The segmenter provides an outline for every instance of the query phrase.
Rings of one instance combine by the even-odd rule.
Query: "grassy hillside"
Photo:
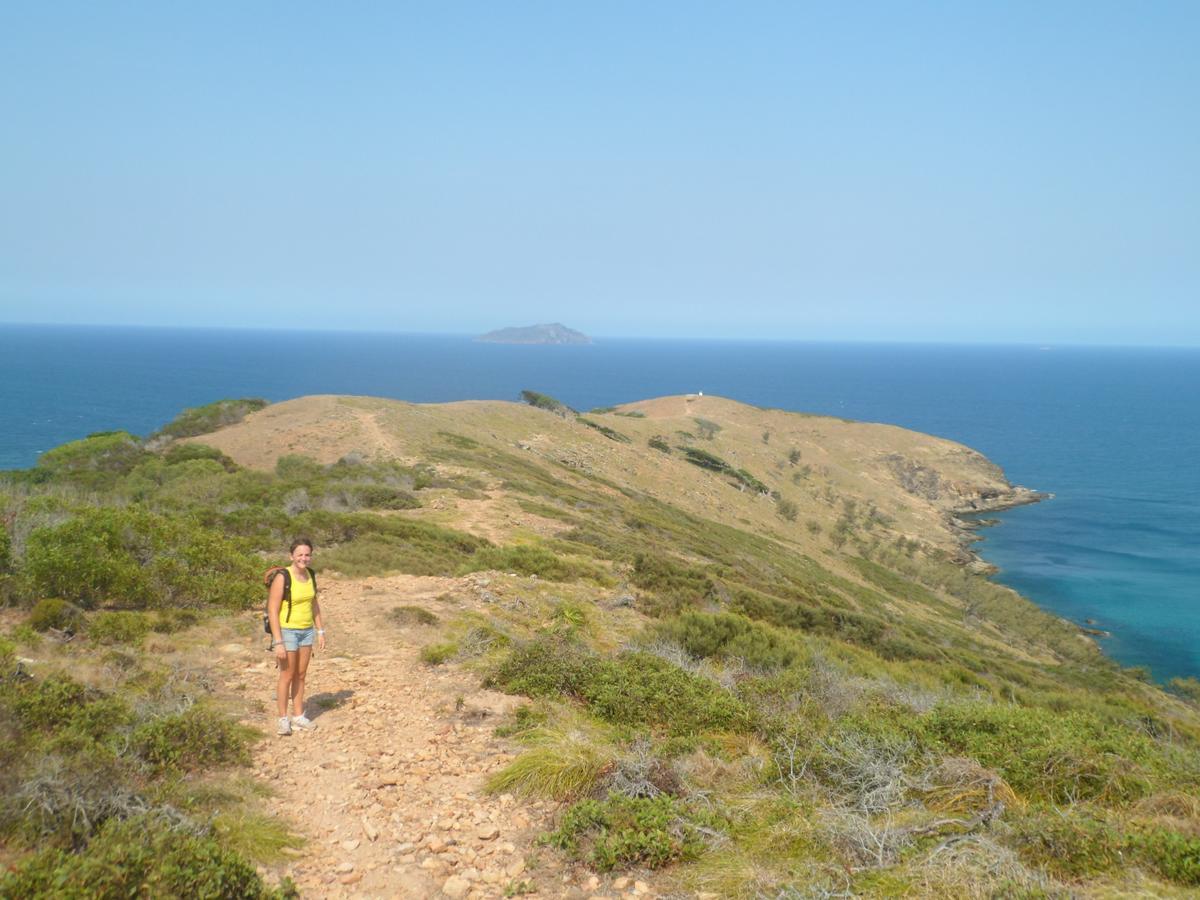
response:
[[[99,882],[125,828],[189,835],[181,861],[149,854],[128,878],[169,879],[178,870],[226,873],[242,896],[267,891],[243,857],[289,840],[233,787],[246,738],[213,700],[146,651],[160,640],[197,641],[205,619],[260,602],[254,578],[295,533],[315,539],[325,577],[357,578],[392,572],[461,576],[487,570],[489,613],[447,622],[426,652],[428,663],[473,666],[488,684],[529,699],[505,729],[525,750],[491,787],[563,803],[547,845],[597,868],[666,867],[680,890],[749,897],[844,893],[977,895],[1187,891],[1200,882],[1200,720],[1194,698],[1166,693],[1106,659],[1088,636],[982,576],[955,515],[1030,500],[984,458],[964,446],[895,428],[754,408],[713,397],[669,397],[578,415],[565,408],[485,402],[422,406],[366,398],[310,397],[271,406],[227,402],[189,413],[147,442],[119,432],[93,436],[47,453],[33,470],[7,474],[0,490],[0,558],[8,637],[0,652],[0,752],[9,803],[0,813],[9,862],[18,865],[0,892]]]

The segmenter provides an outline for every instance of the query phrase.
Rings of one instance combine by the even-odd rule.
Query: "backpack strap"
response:
[[[286,620],[290,620],[292,610],[291,587],[291,576],[288,567],[279,567],[276,571],[276,576],[273,576],[272,580],[280,574],[283,578],[283,591],[281,601],[286,601],[288,606]]]

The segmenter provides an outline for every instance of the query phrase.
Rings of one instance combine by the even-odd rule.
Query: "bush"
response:
[[[353,515],[313,514],[297,517],[293,523],[297,529],[313,537],[320,543],[349,542],[321,554],[323,565],[349,576],[358,577],[398,571],[419,575],[455,575],[477,551],[491,545],[484,539],[428,523],[395,517],[383,517],[365,514]]]
[[[586,859],[600,871],[643,865],[650,868],[660,868],[676,861],[695,858],[705,847],[699,831],[678,802],[664,795],[653,799],[613,795],[604,800],[584,800],[571,807],[563,817],[557,830],[545,837],[549,844]]]
[[[163,454],[163,461],[168,465],[176,465],[196,460],[208,460],[218,462],[226,472],[233,472],[239,468],[237,463],[219,449],[201,443],[174,443]]]
[[[216,766],[239,764],[248,762],[248,743],[254,732],[220,713],[204,706],[194,706],[184,712],[151,720],[135,729],[132,742],[138,756],[157,770],[194,771]]]
[[[371,509],[400,510],[420,508],[422,503],[409,492],[399,488],[386,485],[369,484],[367,485],[356,485],[348,490],[358,505]]]
[[[1186,835],[1160,828],[1154,828],[1134,836],[1131,842],[1134,851],[1162,876],[1179,884],[1191,886],[1200,885],[1200,837]]]
[[[202,606],[209,603],[239,609],[255,598],[252,587],[261,567],[236,543],[216,531],[201,527],[184,517],[167,518],[138,508],[89,508],[62,525],[36,530],[29,538],[24,567],[36,591],[69,600],[88,610],[104,603],[137,608],[168,606]]]
[[[149,455],[138,438],[124,431],[111,431],[92,434],[83,439],[67,443],[45,452],[37,459],[36,470],[41,476],[54,480],[64,480],[90,489],[101,490],[111,487],[120,477],[130,472]]]
[[[0,518],[0,576],[4,575],[12,571],[13,563],[12,544],[12,540],[3,518]]]
[[[665,454],[670,455],[671,451],[670,445],[665,437],[661,435],[653,435],[648,441],[649,447]]]
[[[1168,689],[1172,692],[1194,703],[1200,703],[1200,679],[1193,677],[1177,677],[1171,679],[1167,685]]]
[[[1019,855],[1025,862],[1043,868],[1055,876],[1076,879],[1113,871],[1126,864],[1125,855],[1126,839],[1119,829],[1085,808],[1068,808],[1061,810],[1031,813],[1014,821],[1014,837]]]
[[[659,615],[678,611],[683,608],[700,605],[712,599],[715,594],[715,585],[711,578],[702,570],[685,565],[655,554],[639,553],[635,558],[631,581],[636,587],[653,592],[656,599],[650,611]]]
[[[1049,709],[971,702],[936,707],[922,722],[925,731],[944,752],[975,758],[986,767],[999,772],[1018,793],[1059,803],[1091,799],[1108,802],[1125,801],[1139,798],[1149,792],[1151,771],[1157,766],[1165,769],[1165,763],[1152,740],[1143,734],[1105,722],[1084,712],[1055,712]]]
[[[670,621],[660,625],[654,630],[657,634],[680,645],[693,657],[704,658],[739,659],[749,666],[762,669],[774,669],[789,666],[803,656],[794,638],[784,632],[751,621],[743,616],[731,613],[708,613],[688,611]]]
[[[537,576],[548,580],[564,582],[586,578],[605,584],[610,580],[604,571],[595,565],[581,560],[567,560],[540,546],[528,544],[506,547],[490,547],[477,551],[460,572],[491,570]]]
[[[151,622],[143,613],[130,611],[111,611],[97,613],[87,625],[88,636],[95,642],[107,644],[118,643],[135,644],[140,642],[151,629]]]
[[[631,443],[631,439],[627,436],[607,426],[582,417],[576,420],[586,426],[592,428],[611,440],[620,443]]]
[[[782,518],[790,522],[795,522],[797,518],[799,510],[796,503],[786,498],[782,498],[777,501],[776,508],[776,513]]]
[[[258,398],[244,398],[240,399],[225,399],[199,407],[186,409],[170,423],[164,426],[155,433],[155,437],[183,438],[214,432],[220,428],[240,422],[247,415],[268,405],[266,400]]]
[[[28,623],[31,627],[40,632],[44,632],[52,628],[57,630],[73,632],[79,630],[83,623],[83,615],[80,609],[72,604],[60,598],[46,598],[38,601],[31,612]]]
[[[619,725],[661,725],[675,734],[692,734],[714,730],[745,731],[752,727],[751,713],[741,702],[709,681],[686,672],[660,658],[639,652],[625,653],[613,659],[594,656],[584,649],[556,639],[541,639],[515,649],[490,677],[489,682],[509,692],[536,697],[566,695],[580,700],[598,717]]]
[[[253,865],[219,846],[213,838],[176,829],[162,816],[143,815],[125,821],[109,820],[81,854],[46,847],[13,867],[0,881],[0,896],[47,899],[88,897],[97,900],[125,900],[132,897],[203,897],[212,900],[252,900],[292,896],[291,891],[269,889],[261,880]]]
[[[521,390],[520,397],[522,401],[532,406],[566,417],[577,415],[577,411],[551,396],[531,390]]]
[[[427,645],[420,650],[420,657],[423,662],[429,665],[440,665],[453,659],[457,654],[459,649],[457,644],[452,642],[444,642]]]

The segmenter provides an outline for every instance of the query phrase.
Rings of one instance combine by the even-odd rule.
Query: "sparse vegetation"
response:
[[[196,787],[240,766],[248,736],[203,689],[169,670],[149,648],[189,642],[188,627],[262,602],[256,579],[295,532],[313,536],[329,577],[406,573],[449,576],[495,570],[521,578],[469,575],[485,606],[394,606],[385,618],[430,641],[420,656],[429,665],[463,664],[485,673],[490,686],[532,698],[502,725],[523,751],[489,783],[492,790],[569,803],[547,841],[601,869],[684,864],[679,882],[728,896],[871,895],[1054,896],[1064,891],[1183,893],[1200,883],[1200,681],[1177,678],[1168,697],[1141,673],[1114,666],[1073,628],[967,569],[939,533],[927,532],[877,492],[854,493],[845,460],[820,447],[802,454],[778,419],[730,423],[666,421],[648,447],[703,468],[748,493],[742,497],[689,468],[696,494],[678,502],[659,483],[616,476],[632,448],[617,440],[595,455],[617,463],[579,466],[572,457],[504,449],[514,434],[463,419],[414,430],[412,457],[401,463],[352,452],[333,465],[288,453],[252,470],[207,445],[105,432],[51,451],[29,472],[7,473],[0,484],[0,595],[14,611],[0,646],[0,829],[10,855],[0,895],[154,896],[178,892],[179,877],[218,896],[275,896],[247,861],[288,839],[272,818],[224,799],[193,808]],[[893,456],[878,470],[920,499],[948,488],[935,463]],[[216,404],[180,417],[177,433],[218,426],[233,412]],[[453,501],[491,496],[484,522],[462,518]],[[94,657],[95,678],[40,662]],[[772,487],[733,463],[766,459]],[[534,394],[535,405],[574,417],[558,400]],[[471,716],[472,700],[459,694],[453,716]],[[681,467],[655,456],[671,479]]]

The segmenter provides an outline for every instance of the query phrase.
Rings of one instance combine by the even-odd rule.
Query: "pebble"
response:
[[[334,872],[341,874],[345,874],[353,872],[355,868],[354,864],[350,862],[341,862],[335,868]]]
[[[442,885],[442,892],[445,896],[453,898],[464,898],[471,888],[471,883],[466,879],[460,876],[455,875],[448,878]]]

